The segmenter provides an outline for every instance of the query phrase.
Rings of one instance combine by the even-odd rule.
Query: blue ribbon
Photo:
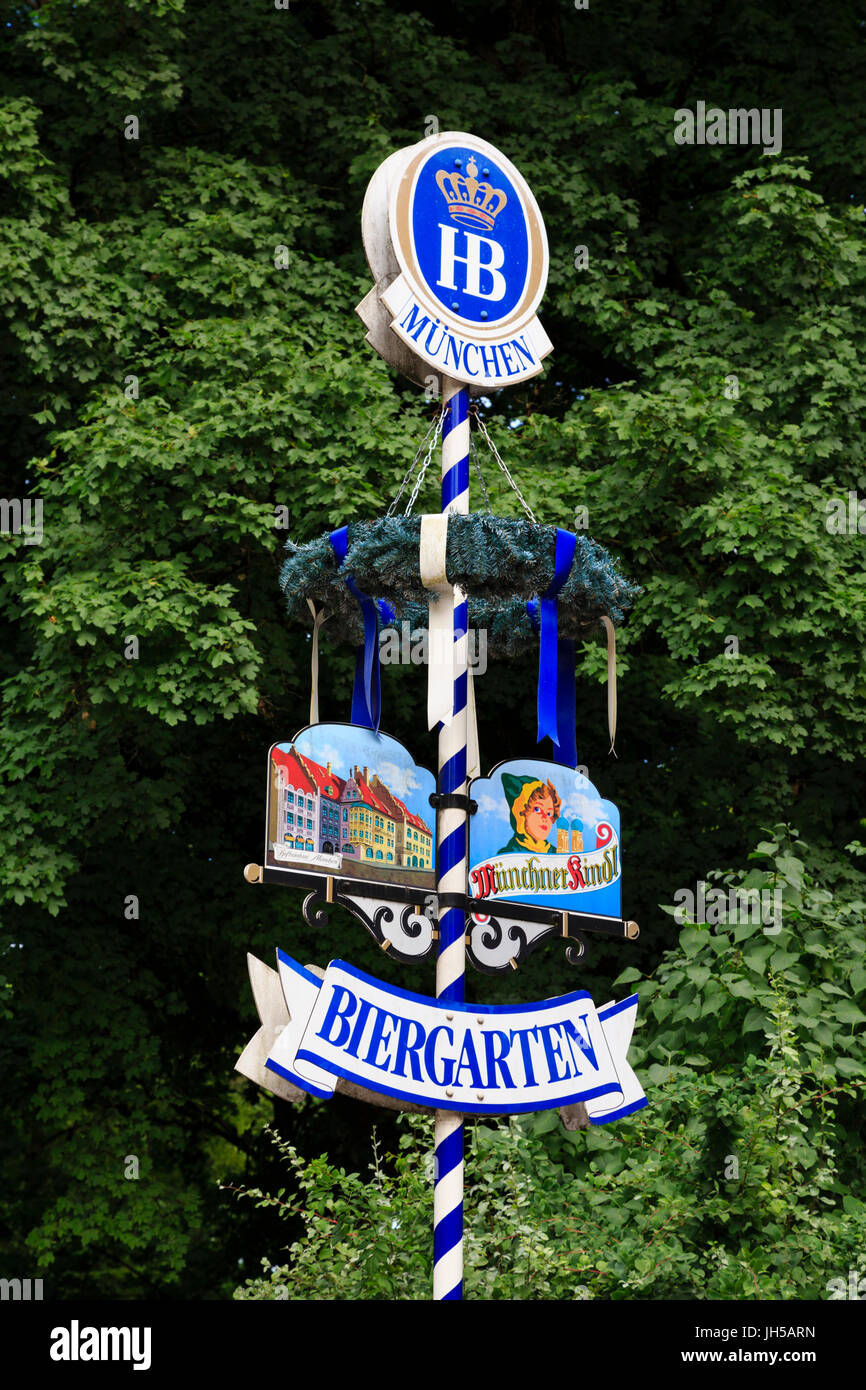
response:
[[[381,705],[378,649],[379,615],[387,623],[394,622],[395,613],[383,599],[376,602],[360,590],[351,576],[347,573],[344,577],[347,588],[360,605],[364,627],[364,643],[357,647],[352,700],[351,723],[379,731]],[[329,540],[340,567],[344,565],[348,547],[348,527],[344,526],[330,534]]]
[[[571,767],[577,767],[575,643],[571,640],[559,639],[557,657],[558,668],[557,691],[557,714],[559,734],[559,751],[561,760]]]
[[[575,661],[575,643],[558,637],[558,595],[570,573],[576,549],[576,535],[557,527],[554,580],[538,601],[538,619],[535,613],[535,603],[526,605],[533,627],[540,628],[539,670],[537,699],[538,741],[548,735],[557,749],[560,759],[572,767],[577,766],[576,733]]]

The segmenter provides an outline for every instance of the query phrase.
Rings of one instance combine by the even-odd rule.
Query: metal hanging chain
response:
[[[444,405],[433,424],[432,431],[432,439],[430,430],[426,438],[431,438],[428,446],[426,455],[417,477],[407,506],[404,512],[404,516],[409,516],[415,503],[444,425],[446,409]]]
[[[470,452],[474,460],[475,465],[478,478],[485,504],[486,511],[490,514],[491,510],[490,501],[482,471],[479,452],[476,447],[472,437],[470,434]]]
[[[477,408],[471,408],[471,412],[475,417],[478,426],[499,467],[504,474],[512,489],[516,494],[525,513],[532,522],[537,524],[537,520],[532,510],[526,501],[518,485],[512,477],[507,466],[498,451],[488,432],[484,422],[479,415]]]
[[[411,476],[415,469],[427,442],[434,430],[441,429],[441,414],[434,419],[420,445],[413,460],[404,476],[399,488],[386,513],[387,518],[392,516]]]

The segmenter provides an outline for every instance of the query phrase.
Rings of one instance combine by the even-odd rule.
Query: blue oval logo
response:
[[[417,266],[430,294],[450,313],[476,326],[491,326],[509,315],[520,302],[525,289],[529,258],[529,237],[520,198],[510,179],[494,162],[465,147],[450,146],[433,153],[419,173],[414,191],[411,222]]]

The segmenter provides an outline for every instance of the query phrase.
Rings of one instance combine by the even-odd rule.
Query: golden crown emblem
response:
[[[450,217],[461,225],[490,231],[493,227],[495,219],[507,203],[507,194],[502,190],[493,188],[489,182],[477,180],[478,168],[473,155],[469,157],[465,176],[459,172],[437,171],[436,182],[446,201]]]

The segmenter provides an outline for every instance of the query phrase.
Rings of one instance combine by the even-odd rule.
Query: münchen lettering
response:
[[[415,301],[411,301],[399,322],[399,326],[424,352],[427,360],[436,362],[446,372],[451,372],[460,379],[471,379],[479,376],[508,378],[525,373],[528,367],[538,369],[539,363],[525,333],[483,346],[466,340],[454,333],[436,318],[431,318]]]

